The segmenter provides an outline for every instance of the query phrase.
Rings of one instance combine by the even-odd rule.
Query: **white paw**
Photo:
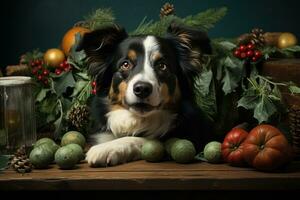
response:
[[[91,148],[87,153],[86,159],[89,165],[92,166],[111,166],[123,163],[140,159],[141,155],[141,149],[145,139],[141,138],[133,137],[123,137],[125,138],[120,138],[112,141],[101,144],[96,145],[92,147]]]

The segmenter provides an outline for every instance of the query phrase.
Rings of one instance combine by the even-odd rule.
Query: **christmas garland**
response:
[[[213,55],[203,55],[203,69],[201,74],[195,78],[195,102],[215,124],[217,130],[224,130],[226,126],[232,126],[227,122],[239,118],[237,110],[242,108],[251,112],[252,117],[257,120],[256,123],[268,122],[277,114],[281,114],[282,106],[281,95],[278,86],[288,87],[292,93],[299,93],[300,89],[292,83],[275,83],[268,77],[264,77],[259,74],[260,63],[279,54],[283,57],[294,57],[296,52],[300,52],[300,47],[293,45],[286,48],[280,48],[268,45],[263,45],[262,34],[259,29],[236,40],[231,41],[222,39],[212,39]],[[90,31],[113,24],[115,20],[111,9],[98,9],[78,23],[72,30],[78,30],[75,35],[75,39],[70,50],[64,50],[68,58],[52,65],[47,56],[50,52],[43,53],[37,50],[27,53],[21,57],[20,65],[6,68],[9,76],[20,73],[28,74],[36,80],[37,84],[35,95],[36,99],[38,132],[48,131],[54,132],[54,137],[59,137],[68,130],[75,129],[85,132],[88,124],[88,102],[94,95],[97,86],[87,74],[87,65],[85,52],[75,52],[76,46],[82,35],[80,31]],[[175,22],[207,31],[215,26],[215,24],[225,16],[228,8],[209,9],[200,13],[182,18],[175,15],[174,5],[166,4],[161,8],[159,21],[148,21],[145,17],[130,35],[143,34],[152,34],[160,36],[164,35],[169,24]]]

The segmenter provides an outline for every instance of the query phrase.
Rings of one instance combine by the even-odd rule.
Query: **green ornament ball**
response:
[[[164,156],[164,151],[165,151],[163,143],[157,140],[149,140],[144,143],[144,144],[141,151],[141,155],[142,159],[143,159],[149,162],[158,162],[162,160]]]
[[[166,152],[169,154],[167,155],[171,155],[171,148],[176,141],[181,140],[178,138],[171,138],[167,140],[166,140],[164,144]]]
[[[55,144],[57,143],[53,142],[55,141],[49,138],[42,138],[38,140],[37,140],[34,145],[34,148],[39,146],[40,145],[46,143]]]
[[[70,148],[75,154],[76,154],[78,158],[78,162],[79,162],[84,159],[85,159],[85,155],[83,151],[83,150],[80,145],[76,144],[69,144],[64,147]]]
[[[52,148],[47,145],[42,145],[35,148],[30,152],[29,159],[31,163],[32,163],[35,168],[40,169],[48,167],[53,161],[54,159],[54,153]]]
[[[222,158],[221,147],[221,143],[216,141],[212,141],[205,145],[203,155],[207,162],[212,163],[217,163],[221,162]]]
[[[183,139],[179,139],[181,140],[178,140],[172,145],[171,150],[171,156],[174,161],[178,163],[189,163],[193,161],[196,154],[196,151],[194,146],[192,142],[188,140]]]
[[[70,144],[77,144],[79,145],[84,149],[86,142],[85,138],[80,132],[74,131],[70,131],[66,133],[65,133],[62,138],[61,142],[61,146],[64,146]]]
[[[64,147],[59,148],[55,154],[55,161],[58,166],[62,169],[73,169],[77,163],[79,159],[78,160],[78,155],[76,154],[72,148],[68,148],[67,146],[62,146]]]

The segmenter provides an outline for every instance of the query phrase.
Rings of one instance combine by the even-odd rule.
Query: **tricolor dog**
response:
[[[173,24],[169,28],[165,37],[159,37],[152,35],[129,36],[124,29],[116,25],[86,33],[78,46],[78,50],[84,50],[87,56],[89,67],[89,74],[94,77],[99,87],[92,106],[92,134],[91,139],[94,144],[87,153],[86,159],[90,166],[111,166],[140,159],[140,152],[145,140],[154,138],[162,140],[171,137],[187,138],[193,142],[198,150],[207,141],[210,127],[199,109],[194,105],[193,78],[202,71],[201,60],[203,55],[211,53],[210,41],[206,34],[200,31]]]

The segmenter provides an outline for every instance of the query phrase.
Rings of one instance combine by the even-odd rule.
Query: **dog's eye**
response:
[[[159,65],[158,64],[159,70],[164,71],[167,69],[167,65],[165,63],[161,63]]]
[[[125,61],[121,64],[120,68],[121,70],[126,71],[131,69],[132,68],[132,64],[127,61]]]

